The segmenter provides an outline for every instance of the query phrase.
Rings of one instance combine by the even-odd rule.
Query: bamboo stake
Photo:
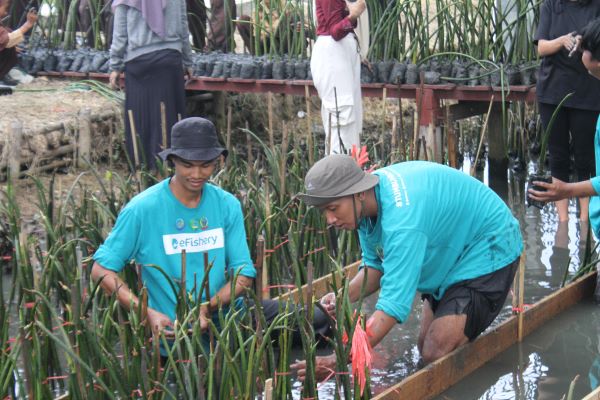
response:
[[[137,142],[137,134],[135,126],[135,123],[132,110],[128,110],[128,114],[130,126],[130,132],[132,143],[134,155],[134,165],[136,169],[139,167],[139,160]]]
[[[264,399],[265,400],[272,400],[273,398],[273,380],[274,379],[270,378],[266,380],[265,379]]]
[[[526,254],[524,249],[519,260],[519,286],[518,305],[520,312],[518,318],[518,342],[522,341],[523,337],[523,318],[524,314],[523,310],[524,306],[524,278],[526,262]]]
[[[327,140],[326,151],[326,155],[330,155],[331,154],[331,150],[332,132],[331,133],[332,127],[332,114],[330,113],[328,113],[329,120],[328,121],[328,131]]]
[[[259,235],[257,240],[256,249],[256,279],[255,283],[256,287],[255,289],[256,295],[258,299],[263,299],[263,283],[262,278],[264,258],[265,242],[263,235]]]
[[[479,157],[485,133],[486,133],[487,127],[488,122],[494,100],[494,96],[492,94],[491,98],[487,113],[481,130],[480,139],[477,151],[475,160],[472,166],[471,167],[470,175],[473,176],[475,175],[475,171],[476,167]]]
[[[79,130],[78,135],[79,138],[78,143],[78,151],[77,166],[82,168],[85,164],[85,162],[90,160],[91,146],[92,137],[91,130],[91,111],[89,108],[85,108],[80,111],[78,117],[78,126]]]
[[[392,163],[397,161],[397,157],[395,156],[397,149],[396,150],[397,144],[397,139],[396,135],[397,129],[397,119],[396,115],[393,115],[392,120],[391,141],[391,159]]]
[[[268,116],[268,123],[269,139],[269,143],[271,151],[274,152],[274,142],[273,121],[273,96],[272,92],[268,92],[267,96]]]
[[[231,148],[231,144],[232,128],[231,130],[232,122],[232,108],[231,104],[228,104],[227,114],[226,129],[226,147],[229,152],[233,151],[232,150]]]
[[[204,260],[204,274],[206,283],[205,290],[205,301],[210,302],[211,298],[210,291],[210,281],[209,277],[210,273],[209,267],[208,252],[203,252]],[[213,353],[214,349],[214,335],[211,328],[209,331],[209,345],[210,353]],[[211,316],[210,314],[211,310],[209,305],[209,317]]]
[[[187,293],[186,272],[187,274],[186,267],[187,269],[186,260],[186,250],[182,248],[181,255],[181,267],[180,290],[180,294],[182,298],[182,300],[186,306],[186,311],[187,309]]]
[[[305,85],[305,100],[306,104],[307,132],[307,145],[308,149],[309,165],[313,166],[314,162],[314,148],[313,141],[311,115],[310,98],[310,94],[308,85]]]
[[[253,163],[252,146],[252,142],[251,135],[249,131],[249,126],[248,121],[245,121],[246,136],[247,146],[247,162],[248,166],[247,171],[247,177],[248,181],[252,182],[253,172]]]
[[[447,143],[448,161],[451,168],[457,168],[458,166],[456,148],[457,150],[456,141],[456,132],[455,134],[452,118],[452,113],[449,105],[447,104],[445,108],[445,117],[446,131]]]
[[[284,121],[283,125],[282,138],[281,153],[280,176],[280,204],[284,204],[286,191],[286,184],[285,186],[287,175],[287,158],[288,136],[288,126]]]
[[[8,179],[13,182],[17,179],[19,175],[21,162],[20,158],[22,137],[23,125],[20,120],[15,120],[11,125],[11,135],[9,143],[6,144],[9,148],[8,155]]]
[[[164,102],[160,102],[161,123],[162,139],[162,148],[163,150],[167,149],[167,128],[166,109],[165,104]]]
[[[114,140],[115,124],[112,122],[108,124],[109,126],[109,170],[113,170],[113,152]]]
[[[385,126],[386,110],[387,90],[387,87],[383,86],[382,97],[382,103],[381,107],[382,113],[381,124],[381,128],[382,134],[385,130]]]

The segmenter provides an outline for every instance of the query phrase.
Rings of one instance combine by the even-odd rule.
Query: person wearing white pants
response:
[[[366,9],[365,0],[359,0],[352,2],[341,0],[316,0],[317,26],[317,38],[311,58],[311,70],[314,84],[322,101],[321,112],[326,138],[326,153],[347,153],[351,150],[353,145],[360,147],[360,134],[362,130],[362,101],[360,79],[361,60],[359,52],[358,42],[353,31],[357,24],[357,19]]]

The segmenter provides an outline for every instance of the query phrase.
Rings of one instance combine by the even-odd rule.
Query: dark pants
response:
[[[520,256],[515,261],[496,271],[476,278],[458,282],[447,289],[441,299],[437,301],[431,294],[423,294],[421,299],[427,299],[436,318],[448,315],[455,315],[466,314],[467,318],[464,331],[465,336],[473,340],[485,330],[499,314],[502,309],[519,265]]]
[[[595,129],[599,113],[598,112],[563,106],[558,113],[549,136],[548,147],[550,155],[550,168],[552,176],[569,183],[570,171],[571,147],[572,144],[576,173],[578,181],[588,180],[595,175],[595,164],[594,141]],[[539,110],[544,130],[548,125],[552,115],[557,106],[539,102]]]
[[[163,136],[161,124],[161,102],[165,104],[166,126],[166,148],[170,147],[170,135],[171,127],[177,122],[179,117],[185,118],[185,95],[182,56],[180,52],[173,50],[161,50],[138,57],[125,64],[125,88],[126,92],[125,107],[126,148],[131,161],[135,162],[134,150],[129,118],[129,110],[132,111],[136,132],[139,138],[137,142],[138,163],[142,163],[152,170],[155,166],[157,154],[163,150]]]

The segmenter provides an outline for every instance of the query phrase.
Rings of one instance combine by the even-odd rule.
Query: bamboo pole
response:
[[[160,104],[161,125],[162,141],[162,148],[163,150],[167,149],[167,127],[166,110],[165,103],[161,101]]]
[[[392,120],[391,141],[391,162],[393,163],[397,161],[397,157],[393,154],[395,154],[397,150],[397,136],[396,138],[397,130],[397,119],[396,115],[393,115]]]
[[[273,398],[273,380],[274,379],[270,378],[266,380],[265,379],[265,383],[264,396],[263,395],[264,400],[272,400]]]
[[[19,175],[21,162],[20,159],[23,125],[20,120],[16,120],[12,122],[11,127],[10,141],[7,143],[8,147],[8,180],[13,182],[17,179]]]
[[[77,145],[78,151],[77,166],[81,168],[85,165],[86,161],[90,162],[91,146],[92,139],[91,126],[91,111],[89,108],[85,108],[80,111],[78,117],[78,127],[79,129]]]
[[[253,163],[252,146],[252,142],[251,135],[249,131],[249,125],[248,121],[245,121],[246,136],[247,154],[247,161],[248,165],[247,172],[247,178],[250,183],[252,181],[253,173]]]
[[[226,147],[229,152],[232,152],[231,146],[232,128],[232,108],[231,104],[228,104],[227,112],[226,129]]]
[[[269,138],[269,142],[270,148],[273,153],[274,149],[274,142],[273,121],[273,96],[272,92],[268,92],[267,96],[268,116],[268,124]]]
[[[256,274],[255,289],[256,295],[258,299],[263,299],[264,288],[262,278],[264,260],[265,246],[265,241],[263,235],[259,234],[258,237],[256,247]]]
[[[445,108],[445,122],[446,126],[447,148],[449,166],[453,168],[458,168],[457,153],[456,134],[454,130],[452,115],[451,109],[448,103]]]
[[[519,262],[519,288],[518,305],[520,312],[518,318],[518,342],[522,341],[523,337],[523,333],[524,301],[524,278],[526,262],[526,254],[524,249]]]
[[[286,184],[285,186],[287,175],[287,158],[288,136],[288,126],[284,121],[283,125],[282,136],[281,153],[280,176],[280,204],[284,204],[286,195]]]
[[[477,151],[475,160],[472,166],[471,167],[470,175],[473,176],[475,175],[476,166],[479,158],[480,152],[487,127],[489,118],[493,104],[494,100],[494,96],[492,94],[491,98],[487,113],[481,130],[480,139]]]
[[[312,130],[311,112],[310,101],[310,94],[308,85],[305,85],[305,96],[306,108],[307,130],[307,141],[309,164],[311,167],[314,163],[314,150]]]
[[[139,166],[139,159],[137,143],[137,134],[132,110],[128,110],[128,115],[130,127],[130,132],[132,143],[134,155],[134,167],[137,169]]]

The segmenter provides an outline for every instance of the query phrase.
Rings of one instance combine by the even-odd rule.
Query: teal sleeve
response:
[[[360,269],[366,266],[373,268],[381,272],[383,272],[381,261],[377,256],[376,251],[373,247],[367,240],[363,232],[359,229],[359,239],[361,247],[362,253],[362,262],[359,268]]]
[[[381,279],[381,287],[376,309],[384,312],[388,315],[395,318],[398,322],[405,322],[410,312],[419,281],[427,247],[427,237],[422,233],[411,230],[403,230],[386,236],[384,240],[384,249],[385,257],[383,263],[383,275]]]
[[[596,177],[591,178],[591,183],[596,193],[596,195],[599,195],[600,193],[600,176],[596,176]]]
[[[105,241],[94,254],[93,259],[104,268],[117,272],[120,272],[129,261],[135,258],[138,249],[139,241],[139,234],[141,231],[141,224],[133,209],[127,207],[120,212],[114,227]]]
[[[254,278],[256,273],[249,251],[242,213],[241,206],[237,199],[232,198],[228,210],[226,218],[225,235],[226,240],[225,244],[226,262],[229,276],[234,276],[238,273],[244,276]]]

